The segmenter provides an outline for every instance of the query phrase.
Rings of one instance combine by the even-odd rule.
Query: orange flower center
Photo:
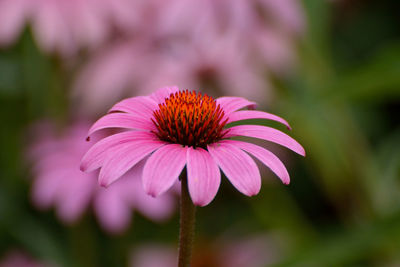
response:
[[[154,112],[154,118],[153,122],[157,128],[156,134],[161,140],[186,146],[199,147],[206,148],[207,145],[218,141],[222,139],[225,133],[223,129],[228,119],[222,121],[224,116],[224,112],[220,106],[213,98],[207,95],[203,95],[194,91],[190,92],[187,90],[177,92],[166,98],[164,103],[159,104],[159,109]]]

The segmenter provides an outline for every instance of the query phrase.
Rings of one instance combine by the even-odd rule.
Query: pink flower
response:
[[[148,245],[143,245],[136,250],[132,254],[130,261],[130,267],[159,267],[161,266],[166,267],[173,267],[177,266],[177,260],[176,249],[164,245],[152,244],[146,244]]]
[[[9,44],[15,41],[25,24],[28,20],[32,25],[34,35],[40,47],[47,52],[57,52],[67,56],[76,52],[81,48],[91,48],[96,47],[108,37],[114,28],[129,28],[133,23],[131,15],[133,8],[132,1],[128,0],[75,0],[71,1],[59,0],[0,0],[0,21],[2,26],[0,28],[0,44]]]
[[[34,163],[33,170],[35,177],[32,190],[33,203],[40,208],[45,209],[55,205],[59,218],[68,223],[75,222],[92,202],[96,214],[102,227],[112,233],[120,233],[128,227],[131,219],[131,210],[136,209],[149,218],[156,221],[164,220],[171,215],[174,207],[172,195],[166,195],[160,199],[150,198],[142,189],[140,178],[141,163],[134,167],[116,183],[107,189],[99,187],[96,180],[96,173],[88,174],[79,171],[79,160],[90,145],[85,139],[86,133],[89,125],[80,121],[64,131],[63,135],[56,135],[55,130],[50,123],[43,123],[37,126],[36,135],[40,135],[37,141],[30,147],[29,156]]]
[[[0,261],[0,267],[40,267],[51,266],[53,265],[45,264],[35,260],[26,254],[20,251],[16,250],[11,250],[6,253]]]
[[[81,164],[81,170],[88,172],[100,168],[99,181],[102,186],[108,186],[117,180],[129,170],[140,162],[145,161],[142,173],[142,180],[145,192],[154,197],[159,196],[170,188],[177,180],[186,164],[189,192],[195,205],[204,206],[210,203],[217,193],[220,183],[220,168],[229,180],[241,193],[250,196],[257,195],[261,186],[261,177],[257,166],[249,154],[255,157],[272,170],[285,184],[289,183],[289,175],[283,163],[271,152],[257,145],[232,139],[234,137],[243,136],[257,138],[273,142],[286,147],[301,155],[306,155],[303,147],[292,138],[282,132],[266,126],[252,125],[241,125],[225,128],[229,123],[248,119],[265,119],[277,121],[290,128],[287,122],[281,118],[269,113],[252,110],[239,110],[246,107],[254,107],[255,103],[239,97],[222,97],[215,100],[209,96],[187,91],[179,91],[177,87],[165,87],[148,96],[142,96],[125,99],[112,107],[108,114],[98,120],[89,130],[89,136],[104,128],[125,128],[130,130],[115,134],[103,139],[90,148],[83,158]]]
[[[304,30],[305,19],[300,3],[296,0],[234,0],[209,0],[197,1],[175,0],[166,2],[155,0],[147,1],[132,1],[136,4],[135,13],[135,24],[129,33],[99,50],[83,68],[74,86],[75,96],[91,109],[97,111],[127,95],[143,95],[166,84],[175,84],[181,88],[203,88],[216,95],[230,94],[258,100],[264,104],[270,99],[271,86],[265,73],[271,71],[280,75],[286,73],[295,62],[294,41]]]
[[[220,239],[215,242],[203,244],[194,248],[191,264],[192,267],[208,266],[231,267],[259,267],[268,266],[278,260],[281,256],[281,252],[279,248],[270,237],[263,235],[239,240],[225,239]],[[177,254],[175,249],[166,245],[156,244],[147,244],[139,247],[134,250],[131,256],[130,262],[130,266],[135,267],[156,267],[160,266],[167,267],[173,267],[177,265]]]

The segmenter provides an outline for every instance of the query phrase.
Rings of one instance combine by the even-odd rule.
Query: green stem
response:
[[[181,176],[181,208],[180,227],[179,250],[179,258],[178,267],[190,267],[191,254],[194,236],[195,220],[195,207],[190,197],[188,189],[186,173],[184,171]]]

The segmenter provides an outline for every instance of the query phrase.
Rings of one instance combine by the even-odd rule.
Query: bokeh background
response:
[[[95,175],[81,174],[78,169],[80,159],[87,147],[84,131],[117,101],[125,97],[147,94],[162,86],[173,85],[205,92],[213,96],[230,95],[242,96],[258,102],[259,108],[286,118],[294,129],[290,132],[278,124],[264,122],[290,134],[306,148],[306,159],[276,146],[269,146],[284,161],[291,175],[291,185],[285,186],[267,168],[262,168],[263,184],[260,194],[250,198],[238,193],[225,178],[216,197],[207,207],[198,208],[193,266],[400,266],[400,3],[396,0],[289,0],[215,1],[105,0],[0,0],[0,266],[173,266],[178,236],[179,216],[177,211],[178,193],[172,190],[163,201],[153,203],[144,196],[139,198],[138,186],[103,189],[98,188]]]

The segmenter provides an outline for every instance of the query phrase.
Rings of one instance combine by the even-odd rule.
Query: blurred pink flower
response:
[[[194,248],[191,266],[196,267],[206,266],[211,267],[263,267],[273,263],[280,257],[280,252],[276,245],[272,242],[271,238],[262,235],[240,240],[218,240],[214,243],[208,244],[202,244]],[[131,255],[130,266],[135,267],[175,267],[177,264],[177,250],[166,245],[154,244],[147,244],[136,248]]]
[[[153,244],[147,244],[141,246],[134,251],[131,256],[130,263],[130,267],[161,267],[159,266],[168,267],[177,267],[177,250],[171,247],[165,245]]]
[[[134,168],[120,179],[117,183],[107,189],[97,186],[96,173],[88,174],[84,173],[79,170],[80,159],[91,144],[85,140],[89,124],[80,122],[63,131],[62,135],[58,135],[52,125],[48,123],[42,123],[37,126],[35,134],[40,137],[30,146],[29,157],[34,164],[33,169],[34,179],[32,191],[32,197],[35,205],[44,210],[55,205],[58,216],[65,222],[71,223],[77,220],[88,207],[90,203],[93,203],[95,213],[102,227],[112,233],[120,233],[128,227],[131,219],[132,209],[136,209],[149,218],[156,221],[163,220],[170,216],[174,208],[174,203],[172,195],[166,194],[163,198],[157,199],[148,196],[143,190],[140,178],[141,164]]]
[[[278,74],[284,73],[294,62],[293,39],[304,31],[304,16],[299,1],[295,0],[238,0],[234,1],[224,0],[212,0],[194,1],[176,0],[168,1],[168,5],[158,0],[134,1],[137,6],[135,10],[135,22],[130,33],[100,50],[83,69],[75,84],[75,96],[79,98],[93,110],[100,110],[127,95],[148,94],[154,88],[158,88],[166,84],[175,84],[181,88],[195,88],[210,93],[215,96],[224,94],[241,96],[252,99],[256,99],[261,103],[267,102],[270,87],[266,74],[268,69]],[[221,92],[215,92],[216,88]]]
[[[98,131],[107,128],[124,128],[130,130],[115,134],[101,140],[88,150],[81,162],[81,170],[89,172],[100,168],[99,183],[105,187],[116,181],[130,169],[144,160],[142,179],[145,192],[154,197],[161,195],[174,185],[186,164],[189,191],[194,205],[204,206],[210,203],[217,193],[220,183],[220,168],[234,187],[247,196],[257,195],[261,186],[261,179],[258,167],[248,154],[252,155],[268,167],[286,184],[291,180],[283,163],[271,152],[259,146],[249,143],[231,139],[231,137],[244,136],[262,139],[276,143],[288,148],[301,155],[305,155],[304,149],[297,141],[280,131],[266,126],[252,125],[241,125],[225,128],[226,123],[249,119],[265,119],[277,121],[290,128],[285,120],[275,115],[259,111],[237,111],[243,108],[255,106],[255,103],[239,97],[223,97],[215,99],[197,92],[181,91],[176,87],[164,87],[149,96],[141,96],[126,99],[118,103],[104,116],[99,119],[89,130],[89,136]]]
[[[46,265],[35,260],[24,253],[17,250],[12,250],[3,255],[3,256],[0,260],[0,267],[39,267],[52,266],[46,264]]]
[[[276,260],[280,258],[280,250],[276,244],[275,245],[272,239],[264,235],[253,237],[238,241],[229,241],[225,240],[223,244],[219,246],[223,248],[221,248],[217,257],[218,261],[222,263],[218,266],[235,267],[264,267],[275,262]]]
[[[108,37],[114,28],[128,28],[132,26],[132,22],[131,12],[134,7],[131,0],[71,0],[67,1],[63,0],[0,0],[0,44],[6,45],[14,42],[27,22],[32,25],[34,36],[41,48],[47,52],[57,52],[67,56],[76,52],[81,48],[91,48],[96,47]]]

